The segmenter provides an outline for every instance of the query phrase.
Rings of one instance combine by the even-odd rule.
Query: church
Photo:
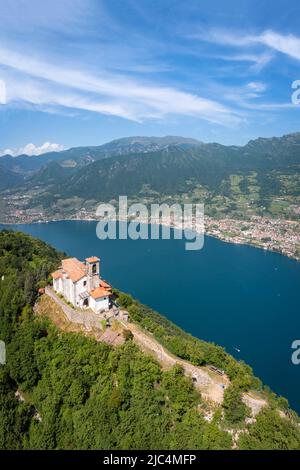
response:
[[[89,308],[96,313],[100,313],[110,308],[110,297],[112,293],[111,286],[100,277],[100,259],[96,257],[86,258],[84,262],[80,261],[76,258],[70,258],[62,260],[61,267],[56,271],[52,273],[53,287],[54,291],[64,296],[66,300],[76,307],[83,308]]]

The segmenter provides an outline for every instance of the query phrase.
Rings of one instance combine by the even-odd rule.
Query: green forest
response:
[[[139,350],[129,334],[123,345],[114,348],[78,333],[66,333],[59,330],[48,320],[35,316],[33,308],[38,296],[38,289],[49,282],[49,273],[56,268],[63,255],[44,243],[27,235],[4,230],[0,234],[0,339],[6,343],[6,365],[0,365],[0,449],[226,449],[232,449],[232,437],[227,429],[242,429],[237,448],[244,449],[300,449],[300,431],[296,414],[289,410],[287,400],[278,397],[263,386],[248,366],[235,360],[220,347],[197,339],[185,333],[166,319],[135,300],[129,295],[115,291],[119,303],[128,309],[131,320],[152,334],[173,353],[198,365],[213,364],[224,369],[232,381],[225,392],[223,405],[215,410],[211,421],[206,420],[202,411],[208,406],[194,388],[191,380],[185,377],[181,368],[177,366],[164,373],[156,361]],[[241,399],[241,391],[254,389],[268,397],[268,406],[260,412],[254,424],[244,425],[249,412]]]

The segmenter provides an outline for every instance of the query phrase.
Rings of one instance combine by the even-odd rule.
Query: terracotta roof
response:
[[[111,294],[107,291],[108,290],[101,287],[99,287],[90,292],[90,294],[94,299],[98,299],[100,298],[109,296]]]
[[[76,282],[85,276],[86,276],[86,269],[85,265],[76,258],[68,258],[70,259],[66,259],[62,260],[62,267],[65,272],[73,282]]]
[[[90,258],[86,258],[86,261],[89,263],[94,263],[99,261],[101,260],[97,257],[88,257]]]
[[[58,270],[54,272],[51,274],[51,275],[53,279],[57,279],[62,277],[62,270]]]
[[[100,279],[100,282],[99,286],[105,289],[109,290],[113,289],[112,288],[107,282],[102,279]]]

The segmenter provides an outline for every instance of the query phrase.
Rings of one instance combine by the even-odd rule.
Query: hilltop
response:
[[[126,294],[115,291],[119,304],[129,312],[134,335],[125,334],[123,344],[114,346],[96,340],[89,332],[65,327],[62,319],[48,302],[42,306],[43,300],[37,301],[37,290],[48,283],[48,274],[58,266],[63,255],[44,243],[21,233],[0,231],[0,325],[1,339],[6,342],[8,363],[0,369],[0,448],[5,449],[230,449],[300,449],[299,417],[289,408],[287,401],[268,391],[253,374],[251,368],[233,358],[221,347],[202,341],[187,334],[166,319]],[[195,388],[190,377],[184,375],[182,364],[203,372],[208,364],[223,369],[230,384],[225,388],[223,401],[211,402],[200,389]],[[179,363],[164,367],[134,340],[138,333],[152,339],[150,347],[161,345],[170,361],[177,357]],[[266,404],[254,412],[249,408],[258,398]],[[241,398],[246,392],[251,400],[245,403]],[[33,306],[41,312],[38,316],[33,313]],[[145,341],[140,337],[143,347]]]

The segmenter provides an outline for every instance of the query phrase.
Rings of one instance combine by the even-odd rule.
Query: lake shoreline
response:
[[[204,235],[214,238],[223,242],[235,245],[243,246],[247,246],[265,251],[266,252],[272,252],[298,262],[300,262],[300,257],[294,256],[273,248],[264,246],[258,243],[252,243],[246,240],[236,240],[236,237],[228,237],[220,236],[212,231],[208,230],[205,226]],[[57,222],[99,222],[99,220],[94,218],[86,217],[79,218],[71,218],[49,219],[42,219],[37,221],[27,222],[4,222],[0,221],[0,225],[5,225],[9,226],[18,225],[36,225]],[[178,228],[172,223],[169,224],[161,221],[157,224],[174,229]],[[192,230],[196,233],[201,234],[202,232],[198,231],[193,227],[185,227],[188,229]],[[145,224],[151,225],[150,221],[138,221]],[[134,221],[134,219],[128,220],[127,218],[127,222]],[[117,222],[117,218],[113,220]]]

